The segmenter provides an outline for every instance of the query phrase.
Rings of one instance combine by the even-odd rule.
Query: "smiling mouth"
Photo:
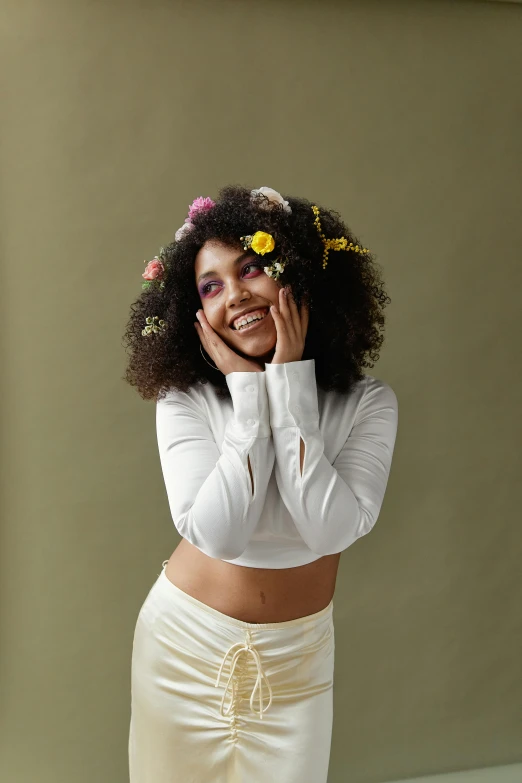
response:
[[[269,314],[269,310],[263,318],[252,321],[249,325],[241,327],[238,329],[231,329],[237,333],[249,332],[254,330],[255,328],[260,326],[267,318]]]

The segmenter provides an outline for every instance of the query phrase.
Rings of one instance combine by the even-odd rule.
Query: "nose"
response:
[[[249,299],[251,295],[247,289],[243,287],[243,281],[238,281],[234,283],[231,283],[228,288],[227,303],[227,308],[232,308],[238,304],[245,301]]]

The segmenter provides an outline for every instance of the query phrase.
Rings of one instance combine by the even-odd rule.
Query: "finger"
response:
[[[196,316],[201,326],[210,326],[207,319],[203,309],[199,309],[196,313]]]
[[[272,314],[276,328],[277,336],[277,343],[283,344],[283,342],[287,342],[289,338],[287,325],[280,308],[273,306],[271,309]]]
[[[216,364],[219,366],[220,362],[225,361],[228,356],[234,353],[233,351],[215,331],[208,321],[202,310],[197,313],[200,322],[197,328],[205,351],[209,354]]]
[[[200,322],[196,324],[196,329],[197,331],[204,349],[208,354],[212,354],[212,346],[213,344],[210,338],[210,334],[205,327],[208,327],[208,329],[213,331],[211,326],[209,325]]]
[[[301,321],[299,312],[294,298],[291,290],[289,288],[287,292],[286,298],[288,305],[289,316],[292,322],[293,327],[297,336],[301,336]]]
[[[309,321],[309,309],[307,303],[303,301],[301,305],[301,310],[300,314],[302,329],[302,333],[304,337],[306,335]]]
[[[294,328],[296,332],[296,334],[301,335],[302,330],[301,315],[297,306],[297,303],[294,298],[292,291],[290,291],[288,297],[290,304],[290,310],[294,324]]]
[[[280,304],[279,307],[285,327],[285,329],[289,334],[293,334],[295,331],[295,327],[290,309],[290,305],[287,294],[285,294],[285,289],[281,288],[279,294],[279,300]]]
[[[285,325],[284,323],[284,319],[282,315],[280,306],[272,305],[271,310],[272,315],[276,324],[277,331],[283,330]]]
[[[217,337],[217,335],[209,323],[203,310],[199,310],[196,315],[198,319],[200,329],[202,333],[209,343],[211,337]]]
[[[206,337],[199,323],[195,323],[195,327],[201,343],[202,343],[203,348],[207,349],[206,348]]]

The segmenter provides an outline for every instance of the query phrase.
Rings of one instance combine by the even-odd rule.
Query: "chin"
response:
[[[243,348],[237,345],[230,346],[234,350],[241,355],[248,358],[257,359],[262,359],[267,357],[271,358],[275,350],[275,343],[270,346],[261,346],[258,348],[252,346],[252,348],[247,347]]]

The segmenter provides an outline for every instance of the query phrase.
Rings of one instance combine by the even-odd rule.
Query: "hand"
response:
[[[240,356],[234,351],[222,340],[209,323],[202,309],[197,311],[198,323],[194,323],[201,341],[203,348],[214,362],[217,368],[225,375],[234,372],[250,372],[254,371],[261,372],[265,370],[264,366],[252,359],[247,359]]]
[[[281,288],[279,292],[279,308],[272,306],[271,310],[277,331],[277,339],[275,353],[271,363],[276,364],[302,360],[309,318],[309,310],[307,305],[303,302],[299,311],[289,288]]]

